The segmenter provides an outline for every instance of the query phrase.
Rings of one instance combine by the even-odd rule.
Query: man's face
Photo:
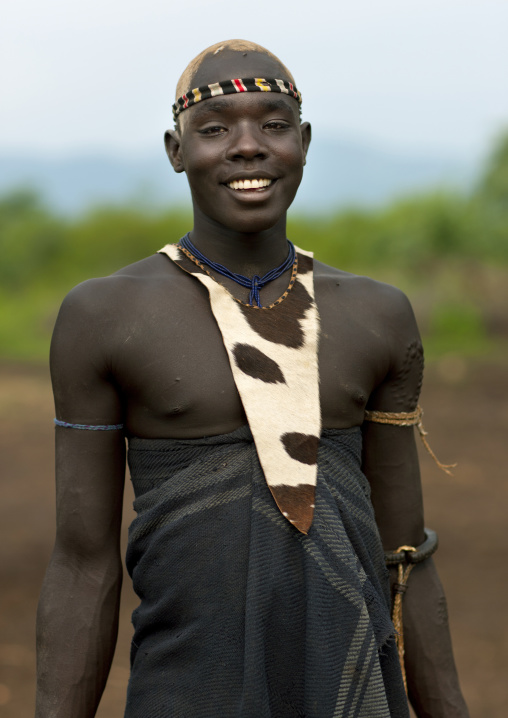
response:
[[[181,117],[181,132],[173,138],[173,152],[169,147],[170,158],[176,170],[186,172],[192,194],[195,210],[216,222],[235,231],[246,232],[259,232],[274,226],[285,213],[293,200],[301,180],[305,155],[310,137],[310,128],[307,123],[300,125],[298,102],[279,93],[261,92],[221,96],[204,101],[186,110]],[[280,77],[281,71],[271,58],[256,54],[255,64],[235,61],[213,63],[213,68],[200,69],[195,78],[196,86],[234,77]],[[216,67],[219,63],[231,67]],[[175,149],[175,139],[180,145]]]

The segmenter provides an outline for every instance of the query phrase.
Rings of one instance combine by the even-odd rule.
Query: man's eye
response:
[[[282,121],[272,121],[265,124],[265,128],[277,130],[283,130],[288,129],[290,125],[286,122]]]
[[[203,135],[215,135],[222,134],[227,131],[224,127],[216,126],[210,126],[212,127],[207,127],[199,130],[199,133]]]

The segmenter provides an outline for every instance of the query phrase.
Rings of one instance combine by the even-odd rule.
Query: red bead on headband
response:
[[[233,79],[202,86],[189,91],[178,99],[173,105],[173,116],[175,121],[181,112],[193,105],[203,100],[222,95],[233,94],[241,92],[277,92],[286,94],[296,100],[301,105],[302,99],[300,93],[292,83],[281,79],[247,78]]]

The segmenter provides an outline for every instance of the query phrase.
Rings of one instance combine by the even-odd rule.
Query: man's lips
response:
[[[253,177],[249,178],[245,177],[243,178],[233,179],[223,184],[229,188],[237,192],[253,192],[251,191],[260,192],[264,191],[276,182],[276,179],[274,179],[263,177]]]

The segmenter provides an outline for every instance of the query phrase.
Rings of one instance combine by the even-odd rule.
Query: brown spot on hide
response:
[[[271,492],[283,516],[301,532],[307,534],[311,526],[314,512],[315,494],[315,486],[310,484],[299,484],[296,486],[282,485],[270,486]]]
[[[286,433],[281,436],[281,440],[289,456],[295,460],[305,464],[311,465],[317,463],[317,455],[319,443],[319,438],[314,435],[295,432]]]
[[[292,289],[284,301],[272,309],[256,310],[248,306],[240,305],[243,313],[253,331],[266,340],[292,348],[300,348],[304,342],[304,335],[299,321],[304,318],[306,312],[312,307],[312,299],[302,283],[296,280]]]
[[[285,383],[285,378],[278,364],[264,353],[252,345],[237,343],[234,347],[232,351],[236,364],[243,373],[267,383]]]
[[[313,270],[313,258],[298,253],[298,274],[305,274]]]

